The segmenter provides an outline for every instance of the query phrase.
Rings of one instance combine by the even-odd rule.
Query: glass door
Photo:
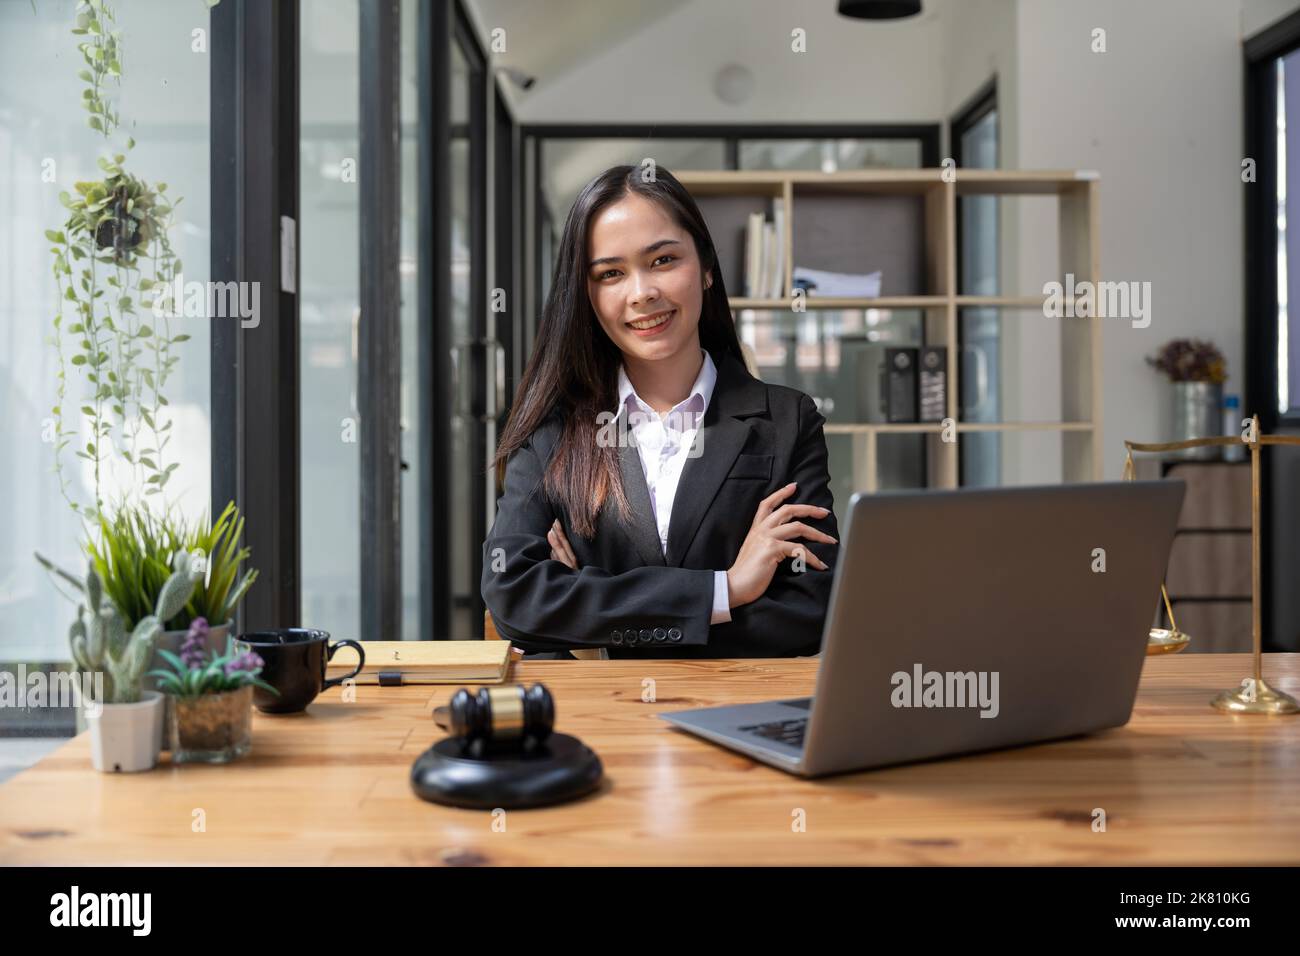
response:
[[[401,0],[376,30],[375,50],[365,51],[357,24],[366,8],[356,0],[302,0],[301,275],[303,621],[341,636],[377,641],[481,638],[483,610],[478,585],[489,503],[487,458],[495,408],[497,348],[487,331],[486,62],[460,5]],[[371,217],[385,235],[396,220],[397,255],[366,272],[361,266],[371,238],[361,228],[367,171],[360,159],[367,134],[381,140],[390,130],[373,119],[384,104],[364,102],[371,70],[388,69],[397,60],[397,189]],[[360,360],[366,323],[395,323],[396,361],[376,368]],[[360,449],[367,428],[392,436],[400,451],[388,468],[370,468]],[[362,315],[368,282],[393,282],[393,306]],[[391,385],[397,399],[365,422],[358,395],[383,393]],[[381,508],[365,508],[366,497],[397,488]],[[396,551],[400,558],[375,574],[373,562]],[[382,606],[375,616],[365,612],[377,593]]]
[[[482,638],[484,608],[479,588],[482,561],[481,548],[487,532],[492,476],[488,467],[490,434],[495,433],[495,378],[498,371],[498,344],[489,335],[487,323],[486,255],[487,125],[485,60],[458,4],[450,37],[448,197],[450,240],[449,311],[429,318],[449,323],[451,404],[445,411],[450,417],[445,463],[449,502],[446,539],[440,548],[435,542],[435,573],[444,576],[447,608],[435,610],[435,620],[445,622],[445,630],[429,637],[458,640]]]

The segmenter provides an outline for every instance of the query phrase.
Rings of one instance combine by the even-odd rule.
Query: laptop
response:
[[[1147,643],[1185,489],[1181,481],[1166,480],[852,495],[843,525],[813,697],[676,711],[657,715],[679,728],[796,775],[811,777],[1058,739],[1124,725],[1132,713]]]

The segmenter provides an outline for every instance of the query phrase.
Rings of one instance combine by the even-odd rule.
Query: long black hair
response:
[[[588,241],[592,219],[604,209],[633,193],[656,203],[692,237],[703,273],[711,273],[712,283],[704,288],[698,329],[701,346],[719,363],[729,354],[744,362],[714,244],[694,198],[665,167],[622,165],[607,169],[584,187],[570,210],[563,229],[553,279],[536,336],[536,346],[528,362],[493,461],[500,481],[511,453],[523,445],[548,416],[558,411],[563,419],[563,432],[544,478],[545,491],[567,510],[573,531],[586,538],[593,537],[599,511],[611,497],[621,515],[631,512],[621,481],[617,446],[598,441],[600,411],[614,412],[617,404],[617,374],[622,354],[601,326],[589,298],[587,279]]]

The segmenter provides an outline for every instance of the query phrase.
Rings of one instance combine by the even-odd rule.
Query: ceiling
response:
[[[537,79],[534,87],[526,92],[506,83],[511,104],[521,122],[529,122],[528,96],[561,80],[567,74],[581,70],[595,57],[634,41],[639,36],[691,6],[726,16],[749,13],[754,16],[772,16],[764,4],[749,0],[660,0],[656,4],[637,0],[487,0],[466,0],[466,5],[478,26],[481,40],[487,43],[494,28],[505,28],[506,51],[491,53],[493,65],[514,67]],[[845,24],[873,28],[889,36],[932,28],[957,3],[971,0],[925,0],[921,16],[897,21],[871,21],[842,19],[836,11],[836,0],[801,0],[792,6],[782,0],[777,14],[793,22],[838,25]],[[834,64],[824,64],[833,73]]]

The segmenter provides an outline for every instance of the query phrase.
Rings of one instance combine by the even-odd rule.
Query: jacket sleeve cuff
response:
[[[714,571],[714,594],[712,614],[710,620],[710,624],[726,623],[731,621],[731,617],[729,601],[729,590],[726,571]]]

